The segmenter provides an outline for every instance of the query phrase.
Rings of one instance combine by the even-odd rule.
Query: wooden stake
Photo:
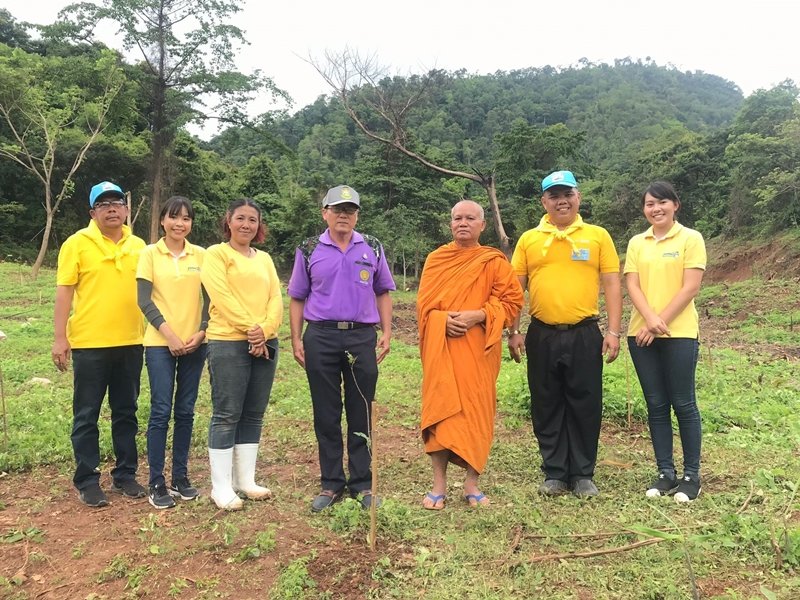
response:
[[[373,410],[371,411],[370,426],[371,467],[372,467],[371,495],[370,514],[370,549],[375,552],[376,548],[377,520],[377,459],[375,439],[375,425],[376,411],[373,404]]]

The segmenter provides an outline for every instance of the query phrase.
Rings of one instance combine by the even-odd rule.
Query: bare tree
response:
[[[495,229],[502,251],[509,256],[511,252],[510,242],[503,225],[497,197],[494,172],[483,173],[473,168],[473,172],[450,169],[435,163],[409,146],[410,132],[407,125],[407,119],[412,110],[426,98],[435,82],[433,74],[420,77],[417,84],[399,91],[380,83],[386,72],[377,62],[375,56],[363,57],[347,48],[339,53],[326,52],[323,63],[312,58],[307,61],[312,65],[332,89],[351,119],[365,135],[394,149],[434,171],[449,176],[467,179],[481,186],[487,195]],[[370,125],[370,118],[376,116],[388,126],[389,134],[382,134]]]
[[[45,223],[40,248],[32,269],[32,277],[37,277],[46,253],[55,216],[63,200],[72,194],[74,187],[74,176],[82,164],[89,149],[107,126],[107,116],[112,103],[124,84],[124,75],[117,65],[117,59],[111,51],[103,51],[94,69],[102,82],[102,91],[95,97],[88,96],[73,84],[65,89],[53,89],[53,82],[48,80],[44,63],[58,58],[47,59],[16,50],[9,55],[0,57],[0,116],[8,135],[7,141],[0,142],[0,158],[6,158],[28,170],[40,181],[44,190]],[[82,138],[71,158],[63,155],[62,143],[69,147],[77,132]],[[65,175],[55,173],[57,166],[72,160]]]

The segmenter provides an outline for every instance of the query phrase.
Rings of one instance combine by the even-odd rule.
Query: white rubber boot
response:
[[[216,449],[208,448],[209,455],[210,469],[212,483],[211,498],[218,508],[231,511],[243,509],[243,503],[234,490],[232,486],[232,469],[234,452],[233,448],[223,449]]]
[[[251,444],[238,444],[234,446],[233,463],[233,489],[237,492],[241,492],[245,494],[247,498],[254,500],[262,500],[272,498],[272,493],[269,488],[260,486],[255,483],[255,470],[259,444],[253,443]]]

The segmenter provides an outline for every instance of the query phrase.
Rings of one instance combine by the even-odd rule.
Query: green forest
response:
[[[583,62],[567,68],[536,67],[484,75],[436,70],[408,77],[384,76],[365,59],[347,52],[327,56],[314,66],[330,86],[330,93],[292,112],[288,97],[269,76],[268,56],[262,73],[244,74],[235,69],[235,44],[244,40],[241,31],[225,24],[236,3],[201,0],[183,10],[207,9],[209,16],[202,29],[180,36],[168,19],[158,28],[140,19],[149,3],[110,1],[98,5],[74,5],[64,10],[55,24],[33,26],[0,9],[0,252],[7,259],[53,265],[60,243],[88,220],[87,193],[95,182],[111,179],[130,192],[134,231],[146,239],[154,238],[159,204],[173,193],[190,197],[196,209],[193,242],[206,246],[219,240],[219,221],[229,201],[246,195],[261,203],[271,233],[264,245],[285,273],[297,243],[322,228],[318,202],[327,188],[344,182],[360,191],[363,205],[359,228],[380,237],[396,272],[416,274],[428,252],[450,239],[446,224],[449,207],[461,198],[474,198],[489,210],[485,243],[507,248],[541,216],[539,180],[553,169],[572,169],[581,184],[584,217],[607,228],[621,249],[630,235],[644,228],[639,204],[642,191],[653,178],[672,181],[682,198],[681,221],[707,236],[756,237],[795,227],[800,217],[800,107],[797,87],[791,80],[745,97],[734,83],[704,72],[684,72],[646,60],[618,59],[611,64]],[[157,48],[133,59],[96,41],[87,26],[103,18],[118,21],[127,48]],[[247,116],[247,101],[269,94],[279,108],[253,118]],[[190,123],[205,123],[212,118],[223,125],[208,142],[186,132]]]

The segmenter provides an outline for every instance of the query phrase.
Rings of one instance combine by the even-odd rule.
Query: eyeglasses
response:
[[[97,210],[101,210],[106,209],[113,206],[114,207],[121,208],[126,206],[126,202],[122,200],[116,200],[114,201],[99,201],[94,203],[93,209]]]
[[[341,206],[335,205],[337,206],[329,206],[325,208],[332,211],[336,214],[340,214],[353,215],[357,213],[359,209],[356,207],[349,206],[347,207]]]

